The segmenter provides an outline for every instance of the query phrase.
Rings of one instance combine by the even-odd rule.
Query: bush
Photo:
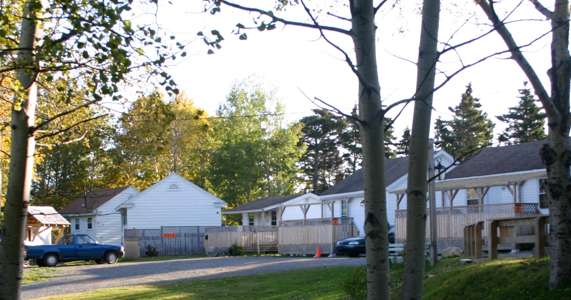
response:
[[[366,266],[363,266],[355,268],[351,271],[346,274],[342,279],[340,285],[342,289],[351,299],[356,300],[361,300],[367,298],[367,283]]]
[[[145,253],[148,256],[158,256],[159,254],[156,248],[157,247],[152,247],[151,245],[147,245]]]
[[[243,246],[239,246],[236,242],[233,245],[228,248],[228,252],[230,256],[243,256],[245,253]]]

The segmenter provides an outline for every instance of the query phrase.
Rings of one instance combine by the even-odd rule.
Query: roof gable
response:
[[[175,173],[173,173],[154,184],[150,187],[123,203],[134,203],[138,200],[145,197],[149,192],[154,190],[163,188],[164,191],[177,192],[182,190],[185,186],[196,190],[211,200],[216,204],[223,207],[227,205],[226,202],[205,190],[186,179]]]
[[[78,198],[65,207],[58,212],[61,214],[87,214],[92,213],[99,207],[120,194],[124,191],[130,187],[128,186],[124,187],[106,189],[94,190],[89,192],[85,195]]]
[[[224,211],[224,214],[231,213],[249,212],[256,211],[261,211],[275,208],[275,207],[288,204],[288,202],[299,200],[303,198],[307,199],[307,197],[312,198],[319,202],[319,197],[311,193],[306,194],[302,194],[279,196],[273,196],[260,198],[250,202],[246,203],[234,208]]]
[[[540,157],[539,152],[543,145],[548,142],[545,140],[539,141],[507,146],[497,147],[490,147],[482,149],[479,153],[446,174],[446,179],[454,179],[470,177],[487,176],[498,174],[521,172],[536,170],[545,169]]]

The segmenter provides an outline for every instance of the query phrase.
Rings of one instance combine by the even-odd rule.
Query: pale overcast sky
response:
[[[269,88],[277,87],[279,96],[286,106],[289,120],[296,120],[312,114],[311,109],[317,108],[300,91],[312,98],[317,97],[348,113],[356,103],[357,93],[357,80],[338,51],[324,42],[314,30],[289,26],[285,28],[281,25],[271,32],[246,31],[249,40],[241,41],[232,32],[238,22],[247,26],[256,15],[244,13],[228,7],[222,7],[222,14],[199,13],[205,2],[196,0],[174,0],[172,5],[160,6],[160,22],[180,40],[196,39],[187,46],[187,57],[169,70],[179,86],[197,105],[213,115],[234,81],[246,79],[251,73],[260,76]],[[416,78],[416,68],[413,63],[417,59],[420,22],[418,7],[411,6],[398,9],[386,9],[378,14],[377,46],[379,71],[383,104],[388,105],[413,95]],[[439,116],[449,120],[452,116],[447,107],[457,105],[468,83],[472,83],[474,94],[480,101],[491,120],[497,123],[495,116],[508,113],[508,107],[517,105],[518,89],[523,88],[523,82],[527,80],[514,61],[508,59],[506,54],[464,71],[435,94],[433,120]],[[480,13],[462,26],[471,13],[480,9],[471,1],[454,1],[463,5],[456,6],[445,0],[443,7],[440,40],[456,44],[484,33],[490,29],[483,24],[487,21]],[[488,54],[506,48],[495,32],[484,39],[457,52],[448,54],[441,59],[440,69],[450,73],[459,67],[460,62],[470,63]],[[512,25],[516,40],[524,44],[549,31],[549,22],[530,21]],[[536,72],[542,75],[546,73],[549,61],[549,34],[527,50],[528,59],[537,67]],[[209,32],[213,29],[219,30],[226,40],[222,42],[222,49],[211,55],[206,54],[208,47],[195,34],[199,31]],[[538,20],[543,18],[525,1],[520,11],[512,15],[511,20],[534,18]],[[396,123],[395,135],[400,138],[403,128],[412,124],[412,103]],[[282,16],[306,20],[305,16],[299,7],[290,7]],[[331,35],[340,46],[351,54],[351,39]],[[338,3],[333,9],[342,14],[344,8]],[[495,131],[496,135],[504,128],[503,124],[498,124]],[[240,1],[252,6],[261,1]],[[309,1],[322,4],[328,1]],[[267,5],[273,1],[263,1]],[[338,25],[342,21],[334,20]],[[330,22],[331,18],[322,21]],[[440,76],[440,82],[445,78]]]

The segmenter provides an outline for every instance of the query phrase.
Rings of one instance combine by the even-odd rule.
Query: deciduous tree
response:
[[[211,160],[209,178],[212,190],[221,198],[228,202],[231,208],[262,197],[288,194],[294,191],[298,171],[294,166],[303,152],[303,148],[298,147],[301,125],[286,124],[284,120],[284,106],[275,98],[274,93],[265,90],[251,79],[234,84],[225,101],[220,106],[217,112],[217,120],[214,124],[214,133],[217,145]]]
[[[64,78],[85,83],[89,90],[86,102],[100,101],[104,97],[118,99],[116,91],[135,67],[146,66],[149,73],[162,75],[169,90],[173,89],[169,76],[157,67],[166,61],[165,54],[161,47],[154,50],[152,57],[145,56],[144,43],[151,44],[160,43],[160,37],[156,36],[157,30],[143,24],[137,28],[133,27],[131,21],[125,18],[125,13],[130,10],[134,0],[117,1],[47,0],[13,0],[1,2],[0,26],[1,34],[0,73],[9,73],[15,78],[11,122],[11,157],[6,207],[2,227],[3,236],[0,252],[0,299],[19,299],[22,274],[22,250],[25,231],[27,208],[29,203],[34,161],[35,137],[44,126],[58,119],[55,115],[46,121],[35,119],[37,100],[37,80],[39,74],[45,74],[48,81]],[[156,0],[147,1],[143,3],[156,3]]]

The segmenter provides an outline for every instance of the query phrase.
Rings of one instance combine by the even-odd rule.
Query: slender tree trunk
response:
[[[548,120],[548,141],[540,151],[541,158],[546,167],[547,177],[546,189],[549,201],[551,245],[550,275],[549,286],[552,289],[571,283],[571,184],[569,171],[570,167],[571,152],[569,135],[571,123],[570,104],[571,57],[569,53],[569,0],[556,0],[553,13],[540,5],[536,5],[536,8],[551,20],[552,31],[551,54],[551,68],[549,74],[551,85],[551,95],[549,95],[532,67],[526,59],[509,31],[493,9],[493,2],[487,0],[477,2],[490,20],[512,54],[511,58],[516,61],[531,83],[546,112]]]
[[[316,137],[315,141],[315,145],[314,164],[313,185],[313,192],[315,195],[319,195],[319,168],[320,164],[319,159],[319,141]]]
[[[352,16],[352,31],[357,61],[356,60],[357,72],[359,79],[359,113],[363,155],[363,169],[365,201],[365,220],[364,229],[366,237],[367,265],[367,299],[390,299],[389,291],[388,228],[386,205],[386,195],[384,167],[384,139],[383,116],[376,58],[375,18],[375,9],[371,0],[355,0],[349,2]]]
[[[407,197],[407,212],[405,268],[404,269],[401,299],[423,299],[423,285],[425,258],[424,254],[426,227],[427,174],[429,135],[434,87],[436,63],[438,59],[437,45],[439,22],[440,0],[425,0],[423,4],[423,11],[421,35],[418,59],[416,92],[414,112],[410,143]]]
[[[546,166],[548,178],[547,182],[550,199],[549,207],[550,215],[551,245],[550,278],[549,285],[551,289],[571,283],[571,184],[569,171],[570,167],[571,150],[569,146],[570,119],[569,104],[570,98],[571,60],[569,52],[569,0],[556,0],[552,22],[552,42],[551,47],[552,57],[552,67],[550,71],[551,87],[551,99],[559,114],[555,115],[548,113],[548,144],[541,150],[542,160]]]
[[[37,96],[37,86],[35,82],[37,73],[35,71],[37,64],[34,57],[33,49],[35,45],[39,29],[37,21],[39,9],[31,10],[39,1],[31,0],[26,3],[24,8],[19,48],[23,50],[18,51],[18,62],[20,66],[17,77],[19,85],[15,95],[12,111],[11,130],[11,148],[10,169],[3,226],[2,225],[3,238],[0,251],[0,299],[19,299],[20,295],[23,271],[23,244],[26,232],[27,216],[27,209],[30,199],[30,191],[33,169],[35,144],[33,134],[34,119]]]

